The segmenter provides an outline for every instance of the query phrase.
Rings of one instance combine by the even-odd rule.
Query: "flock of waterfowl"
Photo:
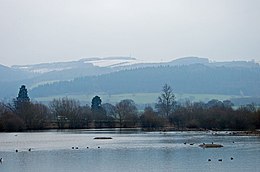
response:
[[[234,158],[232,157],[230,157],[230,160],[234,160]],[[218,161],[222,162],[222,159],[218,159]],[[209,159],[208,159],[209,162],[213,160]]]
[[[80,148],[78,146],[74,147],[73,145],[72,149],[76,149],[76,150]],[[100,146],[96,147],[99,149],[100,149]],[[89,149],[89,147],[85,147],[88,149]]]
[[[96,137],[93,139],[113,139],[110,137]],[[77,146],[72,146],[72,149],[76,149],[76,150],[80,148]],[[100,149],[100,146],[96,147],[99,149]],[[88,149],[89,149],[89,147],[85,147]]]
[[[224,146],[220,144],[214,144],[213,142],[209,144],[204,143],[199,145],[199,147],[206,148],[220,148]],[[93,139],[113,139],[110,137],[96,137]],[[80,148],[77,146],[72,146],[71,149],[73,149],[74,151],[74,149],[78,150]],[[3,158],[0,158],[0,163],[4,162],[3,161]],[[29,148],[28,150],[29,152],[32,151],[32,148]],[[190,144],[188,145],[193,145],[196,143],[189,143]],[[15,152],[19,152],[17,148],[15,151]],[[235,158],[231,157],[230,160],[232,160]],[[188,144],[187,142],[184,142],[185,145]],[[218,161],[222,161],[222,159],[218,159]],[[213,160],[209,159],[208,159],[209,162]],[[96,147],[99,149],[100,149],[100,146]],[[85,147],[88,149],[89,149],[89,147]],[[233,142],[234,144],[234,141]]]
[[[76,149],[76,150],[80,148],[77,146],[73,147],[75,146],[72,146],[72,149]],[[3,161],[3,158],[0,158],[0,163],[4,162]],[[29,152],[32,151],[32,148],[29,148],[28,150]],[[15,152],[19,152],[18,148],[17,150],[16,148]],[[100,149],[102,147],[99,146],[96,148]],[[89,149],[89,147],[85,147],[88,149]]]
[[[213,143],[208,144],[204,143],[200,144],[199,147],[206,148],[220,148],[224,146],[220,144],[216,144],[212,142]],[[230,157],[230,160],[234,160],[234,158],[232,157]],[[196,143],[189,143],[190,144],[188,145],[193,145]],[[218,159],[218,161],[222,162],[222,159]],[[184,142],[185,145],[188,144],[187,142]],[[213,160],[209,159],[208,159],[209,162]],[[236,143],[234,141],[231,143]]]

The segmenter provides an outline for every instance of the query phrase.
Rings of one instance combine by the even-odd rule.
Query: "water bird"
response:
[[[89,149],[89,147],[86,148]]]
[[[98,148],[100,148],[99,145]]]
[[[183,143],[186,145],[186,142]]]
[[[230,159],[233,160],[235,158],[231,157]]]
[[[211,161],[211,159],[208,159],[208,161]]]
[[[4,162],[3,161],[3,158],[0,158],[0,163]]]
[[[16,152],[18,152],[17,148],[15,151]]]
[[[71,148],[74,149],[74,147]]]
[[[222,161],[222,159],[218,159],[218,161]]]
[[[31,148],[29,148],[28,151],[31,151]]]
[[[190,143],[190,145],[194,145],[194,143]]]
[[[78,149],[78,147],[75,148]]]

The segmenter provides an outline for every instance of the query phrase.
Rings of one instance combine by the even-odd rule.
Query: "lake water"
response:
[[[138,130],[132,130],[104,129],[102,130],[74,130],[52,131],[36,132],[14,133],[0,133],[0,157],[3,161],[0,165],[0,172],[81,172],[85,171],[96,172],[125,171],[123,172],[168,171],[190,171],[207,172],[214,171],[243,172],[247,171],[252,172],[260,172],[260,137],[256,136],[230,136],[225,134],[216,136],[209,132],[145,132]],[[204,149],[197,146],[203,142],[208,143],[212,142],[222,144],[224,148],[212,148]],[[97,140],[93,137],[104,137],[111,137],[114,139],[108,140]],[[72,147],[78,147],[78,149],[72,149]],[[27,151],[30,147],[33,151]],[[14,152],[17,148],[18,152]],[[217,160],[222,159],[222,161]]]

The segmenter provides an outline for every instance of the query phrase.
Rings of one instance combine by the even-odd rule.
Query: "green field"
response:
[[[91,104],[90,103],[93,97],[97,95],[101,97],[102,101],[102,103],[110,103],[114,104],[124,99],[130,99],[134,100],[136,104],[152,104],[157,102],[158,97],[162,93],[143,93],[123,94],[115,94],[111,95],[102,93],[98,94],[86,95],[83,94],[79,95],[80,94],[68,95],[60,95],[48,97],[44,97],[36,98],[34,100],[42,102],[48,102],[54,99],[55,98],[59,98],[66,97],[75,99],[85,103]],[[212,99],[217,99],[222,101],[225,100],[232,98],[238,98],[239,96],[224,95],[206,94],[175,94],[177,102],[178,101],[182,101],[189,100],[197,102],[200,101],[207,102]]]

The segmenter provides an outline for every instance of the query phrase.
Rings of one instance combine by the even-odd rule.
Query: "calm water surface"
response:
[[[125,130],[121,131],[116,129],[102,130],[75,130],[53,131],[37,132],[15,133],[0,133],[0,158],[2,157],[3,161],[0,165],[0,172],[58,172],[71,171],[76,172],[89,171],[93,172],[112,171],[138,171],[142,172],[147,171],[191,171],[206,172],[215,171],[242,172],[246,171],[255,172],[260,172],[260,137],[254,136],[234,136],[222,135],[216,136],[209,132],[143,132],[139,130]],[[223,148],[202,149],[198,145],[203,143],[209,143],[213,142],[223,144]],[[110,137],[114,138],[110,140],[96,140],[93,138],[102,136]],[[27,150],[32,147],[32,152]],[[78,147],[78,149],[72,149],[72,147]],[[222,162],[217,160],[222,158]],[[14,151],[18,148],[18,152]]]

